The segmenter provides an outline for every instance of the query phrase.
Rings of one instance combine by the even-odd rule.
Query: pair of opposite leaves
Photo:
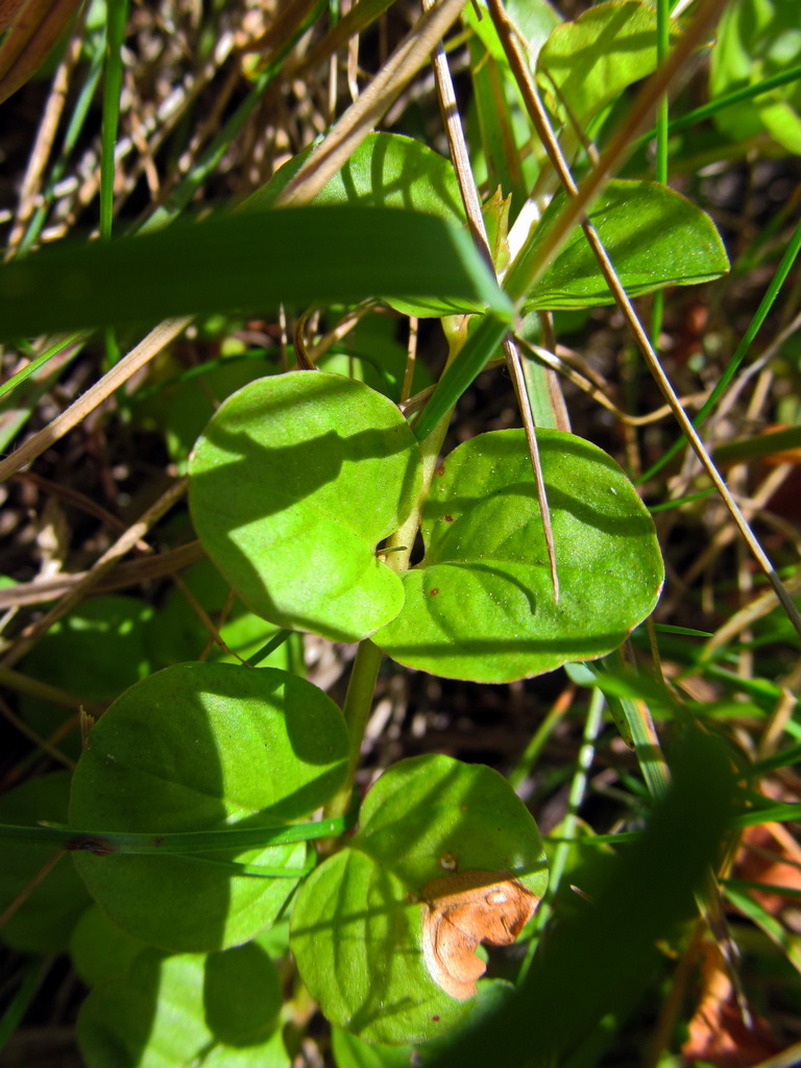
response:
[[[513,878],[498,879],[498,873],[467,869],[433,880],[422,889],[421,897],[425,904],[423,920],[422,943],[424,960],[430,975],[441,989],[461,1002],[477,994],[476,981],[486,972],[486,964],[474,954],[479,944],[506,945],[513,943],[542,900]]]

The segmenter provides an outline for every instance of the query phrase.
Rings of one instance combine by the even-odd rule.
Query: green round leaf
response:
[[[469,1014],[471,1004],[455,1000],[438,987],[425,968],[421,938],[422,904],[409,902],[409,888],[376,860],[355,848],[347,848],[327,860],[306,881],[294,905],[291,924],[292,948],[301,976],[329,1020],[371,1042],[412,1043],[428,1039],[457,1025]]]
[[[455,1031],[451,1031],[441,1037],[417,1046],[368,1043],[349,1032],[336,1027],[332,1028],[331,1046],[337,1068],[424,1068],[430,1064],[435,1068],[454,1040],[482,1026],[487,1017],[498,1011],[513,993],[515,988],[509,983],[495,978],[481,982],[469,1016]]]
[[[197,1063],[226,1065],[255,1064],[267,1066],[289,1063],[267,1057],[267,1049],[274,1049],[280,1002],[280,987],[277,972],[269,958],[254,944],[206,956],[189,954],[166,957],[152,949],[139,954],[127,974],[100,983],[85,1000],[79,1015],[77,1031],[79,1043],[88,1068],[169,1068]]]
[[[129,689],[101,718],[92,731],[74,777],[69,821],[78,828],[110,832],[160,833],[274,825],[306,816],[330,798],[342,782],[347,758],[347,735],[339,709],[317,688],[295,676],[275,669],[252,670],[232,665],[197,663],[170,667]],[[291,872],[302,868],[306,850],[302,843],[237,851],[217,849],[211,854],[177,855],[74,854],[76,863],[94,898],[120,927],[144,941],[167,949],[200,951],[243,943],[275,919],[298,880],[241,873],[231,862]]]
[[[444,1034],[468,1016],[474,1002],[457,1000],[440,987],[428,970],[423,949],[424,887],[451,872],[486,871],[488,883],[512,876],[537,897],[544,893],[547,881],[543,850],[534,821],[508,783],[490,768],[465,764],[443,756],[426,756],[403,761],[387,770],[371,790],[362,809],[360,830],[347,847],[323,863],[302,886],[294,905],[291,922],[291,946],[302,978],[330,1021],[370,1042],[397,1044],[426,1041]]]
[[[404,575],[406,598],[402,612],[374,636],[375,643],[398,662],[447,677],[497,683],[544,673],[568,661],[593,659],[612,651],[654,608],[665,576],[653,524],[631,483],[611,458],[589,442],[564,432],[539,430],[538,440],[551,514],[560,587],[559,603],[554,600],[542,524],[523,430],[510,430],[481,435],[459,446],[440,466],[424,509],[422,529],[426,550],[422,563]]]
[[[463,763],[445,756],[427,755],[401,761],[386,771],[369,792],[360,812],[360,831],[353,843],[398,875],[408,887],[417,890],[449,870],[481,870],[511,873],[538,896],[543,896],[547,883],[539,834],[532,816],[502,775],[484,765]]]
[[[277,1029],[268,1041],[255,1046],[233,1047],[218,1043],[203,1059],[202,1064],[203,1068],[291,1068],[292,1060],[287,1051],[281,1031]]]
[[[282,1000],[281,985],[275,965],[261,947],[253,942],[211,955],[206,958],[204,980],[204,1001],[206,1022],[218,1039],[230,1046],[242,1047],[255,1045],[266,1040],[275,1028]]]
[[[721,238],[710,217],[678,193],[656,182],[615,180],[609,183],[588,214],[629,296],[641,295],[671,285],[688,285],[708,281],[729,271],[729,263]],[[582,229],[576,226],[559,253],[525,301],[524,309],[568,309],[615,303],[614,298]],[[563,193],[552,200],[535,231],[524,257],[526,263],[536,262],[540,249],[567,202]]]
[[[93,986],[127,972],[137,955],[147,948],[146,944],[132,937],[111,921],[96,905],[92,905],[82,915],[72,931],[69,948],[71,959],[76,972],[87,985]]]
[[[451,162],[420,141],[395,133],[373,132],[364,139],[339,172],[333,176],[313,200],[313,204],[338,205],[343,204],[416,210],[464,225],[466,221],[458,184]],[[276,172],[264,188],[256,192],[247,202],[247,208],[261,208],[273,205],[277,196],[314,151],[314,145],[290,160]]]
[[[23,894],[24,900],[3,925],[0,935],[5,942],[17,949],[42,953],[55,953],[65,950],[73,927],[91,902],[67,857],[62,856],[41,881],[25,896],[29,887],[45,866],[55,858],[58,848],[50,843],[40,845],[11,841],[3,843],[0,870],[0,913],[4,913]],[[6,793],[0,800],[0,823],[21,826],[36,825],[41,819],[63,824],[67,813],[70,777],[69,772],[61,771],[29,780]]]
[[[202,995],[203,957],[188,955],[166,958],[155,950],[145,950],[134,962],[128,975],[111,979],[95,987],[81,1006],[77,1026],[77,1038],[87,1068],[106,1068],[110,1065],[126,1068],[151,1068],[188,1063],[213,1039],[204,1021]]]
[[[375,554],[376,545],[398,527],[412,506],[420,488],[419,451],[414,436],[396,406],[361,383],[320,372],[293,372],[250,383],[221,406],[198,442],[190,461],[190,503],[195,525],[205,549],[251,610],[282,627],[310,630],[337,641],[361,640],[398,614],[404,598],[401,580]]]

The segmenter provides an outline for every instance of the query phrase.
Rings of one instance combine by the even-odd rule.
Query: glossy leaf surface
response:
[[[543,83],[547,88],[558,87],[556,99],[567,104],[572,121],[580,123],[585,130],[589,122],[617,99],[627,87],[651,74],[656,68],[657,59],[656,38],[656,12],[652,5],[635,0],[614,0],[594,6],[573,21],[563,23],[554,29],[538,54],[537,69]],[[674,29],[672,36],[675,41],[678,32]]]
[[[303,886],[293,908],[290,943],[304,981],[331,1021],[371,1042],[414,1043],[441,1036],[467,1016],[474,1002],[456,1000],[439,987],[427,969],[422,946],[423,903],[420,896],[426,885],[450,872],[486,871],[488,884],[500,872],[513,876],[532,893],[541,897],[548,882],[542,847],[534,821],[506,781],[492,769],[479,765],[466,765],[445,756],[424,756],[400,762],[385,772],[369,793],[362,808],[359,834],[315,871]]]
[[[656,182],[616,180],[610,183],[589,213],[592,221],[624,287],[630,296],[641,295],[669,285],[697,284],[719,276],[728,270],[729,262],[721,239],[710,217],[679,194]],[[578,226],[568,238],[561,251],[523,304],[526,309],[570,309],[613,303],[614,299],[582,230]],[[565,203],[564,194],[560,194],[549,204],[525,254],[526,261],[536,262],[539,248]]]
[[[373,637],[377,645],[400,663],[444,676],[498,683],[550,671],[567,661],[596,658],[612,650],[653,610],[663,582],[663,568],[653,524],[629,480],[610,457],[583,439],[558,431],[540,431],[538,440],[551,514],[561,592],[558,605],[554,601],[544,537],[523,431],[512,430],[480,435],[462,444],[440,464],[424,509],[421,527],[426,549],[423,562],[403,575],[406,597],[402,612]]]
[[[340,711],[319,689],[293,675],[273,669],[252,670],[234,665],[195,663],[168,668],[127,690],[96,723],[74,775],[70,819],[73,826],[102,831],[177,832],[271,825],[307,816],[326,801],[342,782],[348,742]],[[225,851],[189,856],[74,854],[78,869],[98,903],[120,927],[144,941],[167,949],[201,951],[243,943],[275,919],[295,884],[306,854],[303,843],[252,849],[238,854]],[[263,877],[242,872],[233,862],[286,873],[288,877]]]
[[[312,630],[337,641],[361,640],[397,614],[403,601],[402,581],[374,554],[378,543],[401,525],[420,489],[419,451],[406,422],[392,402],[358,382],[320,372],[294,372],[253,382],[227,400],[208,425],[190,460],[190,502],[196,529],[208,553],[251,610],[284,627]]]
[[[198,1063],[237,1066],[258,1065],[262,1068],[284,1068],[290,1064],[277,1028],[281,996],[279,977],[271,960],[256,944],[250,944],[207,956],[188,954],[167,957],[151,949],[137,956],[128,972],[97,985],[82,1006],[78,1022],[78,1039],[88,1068],[161,1068]]]

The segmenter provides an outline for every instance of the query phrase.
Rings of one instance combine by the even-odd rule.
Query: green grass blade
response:
[[[50,966],[50,961],[37,957],[32,957],[25,962],[22,968],[22,979],[16,992],[0,1018],[0,1050],[4,1047],[17,1029],[43,981]]]
[[[100,233],[102,238],[110,238],[112,229],[115,167],[115,151],[119,119],[120,98],[123,68],[122,59],[122,49],[126,28],[128,12],[128,0],[117,0],[107,5],[107,31],[105,72],[103,92],[103,110],[101,144],[100,221]]]
[[[13,375],[5,382],[0,385],[0,401],[30,377],[50,360],[62,352],[77,341],[81,337],[78,332],[65,338],[61,338]]]
[[[480,324],[442,376],[422,413],[412,429],[419,440],[426,438],[450,411],[455,403],[484,368],[489,360],[497,354],[504,336],[509,329],[508,320],[488,316]]]
[[[74,852],[87,852],[102,856],[110,854],[143,855],[191,854],[226,850],[241,850],[339,836],[353,824],[355,816],[344,816],[299,824],[174,833],[156,834],[85,830],[53,825],[27,826],[0,825],[0,840],[27,842],[35,846],[48,842]]]
[[[784,803],[782,804],[769,804],[764,807],[757,808],[738,817],[734,822],[734,828],[743,829],[750,826],[756,826],[768,822],[794,822],[801,819],[801,803]]]
[[[773,755],[763,760],[755,762],[750,769],[752,775],[762,777],[777,769],[788,768],[797,763],[801,762],[801,744],[796,744]]]
[[[798,450],[801,446],[801,426],[795,426],[776,431],[771,431],[730,442],[721,445],[714,450],[713,457],[717,465],[738,463],[789,450]]]
[[[749,894],[738,888],[739,884],[726,881],[726,895],[729,901],[741,912],[748,917],[777,945],[782,949],[790,963],[801,973],[801,948],[796,937],[785,929],[783,925]]]
[[[217,216],[200,222],[179,222],[157,233],[80,245],[63,242],[0,269],[0,329],[5,337],[32,335],[53,331],[153,323],[170,317],[225,312],[242,314],[275,310],[280,303],[303,307],[313,304],[354,303],[369,297],[442,297],[464,302],[465,307],[510,315],[510,304],[466,235],[444,220],[409,212],[384,209],[308,207]]]
[[[751,100],[783,86],[801,80],[801,65],[794,66],[749,85],[721,96],[670,121],[668,127],[669,133],[672,134],[691,127],[737,104]],[[656,131],[652,130],[640,136],[635,143],[636,148],[653,138]]]

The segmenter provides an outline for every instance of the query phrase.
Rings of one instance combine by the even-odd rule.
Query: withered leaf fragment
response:
[[[476,981],[484,974],[487,965],[474,954],[478,944],[505,945],[512,943],[536,910],[540,899],[507,873],[467,870],[439,878],[426,884],[421,893],[424,906],[422,941],[424,959],[429,972],[436,983],[451,996],[461,1001],[466,1000],[477,993]]]

